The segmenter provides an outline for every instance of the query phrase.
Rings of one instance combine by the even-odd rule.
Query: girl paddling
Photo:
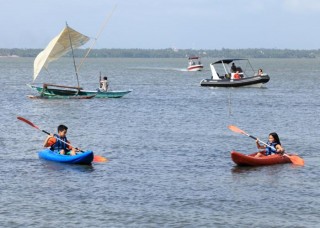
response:
[[[269,146],[259,144],[259,139],[256,140],[256,144],[258,149],[265,149],[265,152],[261,152],[257,153],[255,157],[267,156],[273,154],[282,154],[284,153],[284,149],[281,145],[279,137],[277,133],[273,132],[269,134],[268,143],[267,143]]]

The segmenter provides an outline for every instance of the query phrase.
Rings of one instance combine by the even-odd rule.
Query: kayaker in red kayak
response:
[[[256,140],[256,144],[258,149],[265,149],[265,151],[263,152],[259,152],[255,157],[267,156],[273,154],[280,154],[284,153],[284,149],[281,145],[279,137],[277,133],[273,132],[269,134],[268,142],[266,143],[270,146],[262,145],[259,144],[259,139]],[[274,148],[271,148],[272,147]]]
[[[66,137],[68,127],[67,127],[64,125],[59,125],[57,129],[58,129],[58,134],[51,135],[53,134],[48,135],[44,142],[44,147],[50,147],[50,150],[55,151],[59,151],[60,154],[65,155],[76,155],[76,152],[80,150],[71,146],[66,144],[66,143],[70,144]],[[57,140],[58,137],[61,140]]]

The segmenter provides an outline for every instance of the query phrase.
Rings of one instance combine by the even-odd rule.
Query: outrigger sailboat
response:
[[[131,90],[121,91],[103,91],[98,89],[96,90],[85,90],[80,86],[78,74],[78,67],[76,66],[74,54],[74,49],[82,46],[89,41],[90,38],[84,35],[73,29],[66,24],[66,27],[61,31],[59,35],[54,38],[43,51],[38,54],[34,61],[34,69],[33,80],[34,82],[43,68],[47,69],[50,62],[57,60],[68,52],[72,51],[73,60],[77,82],[77,86],[68,86],[52,84],[48,83],[44,83],[42,87],[37,86],[30,84],[26,84],[31,88],[37,91],[41,95],[37,97],[35,96],[27,96],[31,98],[62,99],[64,98],[69,99],[89,99],[94,97],[99,98],[120,98],[126,94],[131,92]]]

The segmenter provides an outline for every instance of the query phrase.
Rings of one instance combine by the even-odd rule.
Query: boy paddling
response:
[[[77,148],[72,147],[71,145],[66,145],[71,143],[68,141],[66,136],[68,128],[64,125],[59,125],[57,129],[58,130],[58,134],[51,135],[53,134],[48,135],[44,142],[43,146],[46,147],[50,147],[50,150],[55,151],[59,151],[60,154],[65,155],[69,155],[74,156],[79,149]]]

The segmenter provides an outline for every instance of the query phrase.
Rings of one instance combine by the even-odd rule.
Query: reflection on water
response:
[[[91,165],[85,165],[71,164],[55,162],[51,161],[47,161],[42,159],[40,159],[42,166],[45,169],[47,169],[47,171],[64,171],[83,172],[92,172],[94,171],[94,167],[91,163]]]
[[[243,174],[251,172],[260,172],[263,167],[259,166],[258,167],[252,166],[234,166],[231,170],[232,174]]]

